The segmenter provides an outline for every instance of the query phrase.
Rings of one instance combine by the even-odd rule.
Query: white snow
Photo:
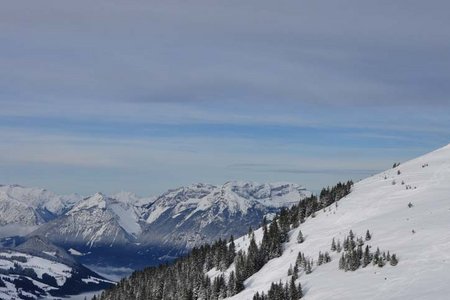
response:
[[[164,212],[170,208],[171,207],[164,207],[158,206],[160,207],[157,207],[153,210],[150,213],[146,220],[147,223],[152,223],[158,219]]]
[[[42,215],[49,212],[54,215],[60,215],[65,211],[74,205],[74,204],[82,198],[76,194],[64,196],[57,195],[51,192],[41,188],[30,188],[17,185],[0,185],[0,225],[2,226],[10,224],[19,224],[25,226],[35,226],[44,222]]]
[[[60,214],[62,210],[76,202],[82,198],[77,194],[65,195],[57,195],[45,189],[39,188],[25,187],[18,185],[0,185],[0,193],[2,196],[2,201],[9,197],[9,200],[15,200],[19,202],[28,204],[37,207],[46,208],[51,212],[56,214]]]
[[[2,251],[0,254],[0,269],[8,270],[10,267],[14,268],[14,263],[18,264],[24,268],[32,268],[36,273],[38,277],[42,279],[42,275],[46,273],[52,276],[56,279],[58,286],[61,286],[65,283],[66,279],[72,277],[72,269],[66,265],[38,257],[14,251]],[[26,259],[26,263],[15,259],[12,257],[21,257]],[[12,261],[1,257],[12,258]]]
[[[71,248],[67,251],[72,255],[79,256],[83,256],[84,254],[76,250],[76,249]]]
[[[106,197],[101,193],[97,193],[92,196],[83,200],[73,207],[67,214],[70,215],[75,213],[81,210],[86,210],[94,208],[105,209],[106,207]]]
[[[118,216],[118,221],[121,227],[127,232],[136,236],[141,233],[141,228],[139,224],[139,216],[136,208],[129,204],[125,204],[120,202],[116,203],[110,205],[111,210]]]
[[[329,251],[332,256],[332,262],[313,268],[311,275],[301,274],[299,281],[302,285],[306,300],[319,299],[449,299],[450,288],[450,145],[364,180],[355,184],[352,193],[339,201],[337,209],[333,204],[330,211],[320,211],[315,218],[310,218],[297,229],[290,232],[291,242],[285,243],[285,249],[282,256],[272,260],[245,282],[245,290],[230,299],[251,299],[256,291],[268,291],[271,282],[288,281],[287,271],[290,265],[294,265],[296,257],[299,251],[316,260],[319,252]],[[330,251],[330,245],[333,237],[342,241],[351,228],[356,236],[363,236],[368,228],[373,235],[368,244],[398,255],[400,263],[394,267],[387,265],[381,268],[370,265],[353,272],[345,272],[338,269],[339,254]],[[238,249],[248,246],[248,236],[235,240]],[[305,237],[305,243],[297,244],[295,238],[300,228]],[[257,241],[261,240],[261,229],[255,232]],[[212,270],[209,274],[216,275],[218,271]],[[413,208],[408,208],[409,201],[413,204]],[[407,185],[412,187],[406,190]]]
[[[117,200],[122,203],[129,204],[139,207],[145,205],[149,204],[155,201],[157,197],[141,197],[131,192],[121,191],[121,192],[111,195],[110,197]]]

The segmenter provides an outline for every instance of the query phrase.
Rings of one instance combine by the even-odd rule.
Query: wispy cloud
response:
[[[81,1],[67,2],[45,0],[28,3],[25,11],[22,3],[15,1],[3,4],[0,13],[0,162],[2,166],[1,182],[29,182],[74,191],[78,188],[91,191],[96,186],[112,189],[121,183],[125,189],[159,190],[164,187],[209,179],[218,182],[236,178],[268,180],[301,180],[316,186],[341,178],[380,169],[392,161],[405,159],[447,143],[450,135],[450,71],[450,21],[447,15],[450,5],[445,1],[337,1],[204,1]]]

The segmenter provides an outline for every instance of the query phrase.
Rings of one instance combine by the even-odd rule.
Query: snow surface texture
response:
[[[450,289],[450,145],[359,182],[354,185],[351,194],[339,201],[337,208],[333,205],[325,211],[320,211],[315,218],[310,218],[298,228],[290,231],[290,241],[284,245],[283,255],[270,261],[258,272],[245,281],[245,290],[231,299],[252,299],[254,293],[268,290],[272,282],[286,282],[289,278],[287,274],[289,266],[294,264],[299,251],[317,261],[319,251],[323,252],[328,251],[332,257],[332,262],[319,266],[314,265],[312,274],[301,274],[297,282],[301,282],[306,300],[319,299],[449,299]],[[382,268],[370,265],[352,272],[346,272],[338,269],[340,254],[329,251],[332,238],[343,240],[351,228],[356,236],[364,236],[367,229],[372,233],[372,239],[365,244],[372,245],[372,251],[377,248],[398,254],[399,262],[395,267],[388,265]],[[249,238],[245,236],[236,241],[237,249],[247,249]],[[306,240],[301,244],[297,244],[295,239],[300,229]],[[256,241],[261,242],[262,234],[260,229],[255,232]],[[210,270],[209,275],[219,274],[218,270]],[[408,208],[410,201],[413,206]],[[231,266],[227,273],[235,266]]]

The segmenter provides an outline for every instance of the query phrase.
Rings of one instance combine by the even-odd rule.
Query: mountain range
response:
[[[250,227],[255,228],[259,226],[263,217],[273,215],[283,207],[288,207],[311,194],[306,189],[296,184],[283,183],[260,184],[252,182],[238,182],[234,181],[218,186],[207,184],[196,184],[171,190],[157,197],[141,198],[132,193],[123,192],[109,196],[99,193],[83,198],[77,195],[60,196],[42,189],[27,188],[16,185],[0,187],[1,229],[10,228],[19,228],[16,233],[26,232],[25,237],[40,236],[75,255],[78,261],[93,267],[98,266],[105,267],[110,266],[134,269],[155,264],[180,256],[193,247],[222,238],[228,238],[232,235],[240,236],[247,232]],[[18,244],[22,239],[14,239]]]

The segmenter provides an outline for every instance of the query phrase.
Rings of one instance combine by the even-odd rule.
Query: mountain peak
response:
[[[104,210],[105,209],[106,209],[108,199],[105,195],[100,192],[98,192],[93,195],[87,198],[86,198],[78,203],[68,212],[66,213],[69,215],[77,212],[81,210],[88,210],[96,208]]]

